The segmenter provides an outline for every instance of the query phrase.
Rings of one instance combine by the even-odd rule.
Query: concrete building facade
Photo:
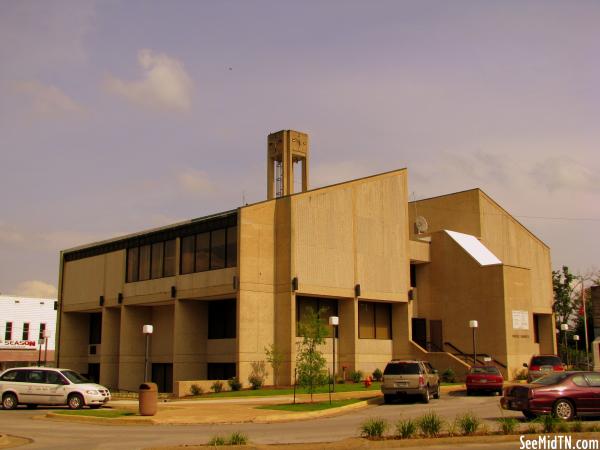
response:
[[[549,248],[479,189],[413,202],[408,201],[408,171],[402,169],[309,191],[309,144],[307,134],[285,130],[268,136],[267,200],[219,214],[62,251],[59,286],[59,335],[58,364],[85,372],[97,371],[101,384],[134,391],[144,377],[144,324],[154,325],[150,351],[153,378],[165,392],[184,380],[225,379],[235,375],[245,383],[254,362],[265,360],[265,348],[273,344],[285,355],[278,382],[285,385],[293,382],[298,323],[309,308],[338,316],[336,372],[360,370],[368,374],[394,357],[428,359],[438,369],[452,368],[460,375],[468,368],[473,343],[469,320],[478,320],[477,341],[478,360],[487,357],[509,377],[536,353],[556,353]],[[293,193],[294,168],[301,167],[302,192]],[[331,336],[322,349],[331,363],[333,347]]]

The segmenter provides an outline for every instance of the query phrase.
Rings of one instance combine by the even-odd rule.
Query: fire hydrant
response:
[[[370,375],[364,379],[364,384],[365,388],[369,388],[370,387],[372,383],[372,379]]]

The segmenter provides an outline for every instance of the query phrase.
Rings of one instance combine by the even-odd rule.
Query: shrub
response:
[[[255,375],[251,375],[247,378],[253,390],[257,390],[261,388],[264,380],[260,377]]]
[[[571,427],[570,431],[573,432],[582,432],[583,430],[583,424],[580,420],[576,420],[571,423]]]
[[[408,439],[412,438],[415,434],[417,430],[417,423],[413,420],[408,419],[404,420],[399,420],[396,425],[396,434],[398,438],[403,439]]]
[[[538,432],[538,428],[534,422],[529,422],[527,427],[525,431],[525,434],[537,434]]]
[[[458,418],[455,418],[455,420],[451,422],[447,423],[446,427],[448,432],[448,435],[452,437],[458,435],[457,430],[459,427],[458,422]]]
[[[517,419],[512,417],[509,417],[505,418],[497,419],[500,424],[500,429],[502,433],[506,435],[509,434],[513,434],[515,431],[519,423]]]
[[[441,375],[442,382],[450,383],[454,383],[456,380],[456,375],[452,368],[447,368]]]
[[[252,371],[248,378],[249,383],[250,383],[253,390],[259,389],[263,386],[265,379],[268,375],[266,368],[265,361],[255,361],[251,363]]]
[[[191,394],[195,396],[202,395],[203,393],[203,389],[199,386],[197,384],[193,384],[192,386],[191,384],[190,390]]]
[[[542,429],[544,433],[551,433],[555,432],[557,427],[558,421],[554,416],[550,415],[541,415],[534,421],[541,424],[542,425]]]
[[[233,377],[228,380],[228,383],[232,391],[238,391],[242,388],[242,384],[237,377]]]
[[[218,393],[222,391],[223,387],[223,383],[220,381],[215,381],[211,386],[211,390],[212,390],[216,393]]]
[[[361,435],[369,439],[381,439],[388,426],[387,420],[380,418],[372,418],[369,419],[361,425]]]
[[[374,381],[380,382],[382,379],[383,375],[382,371],[378,368],[376,368],[373,372],[372,374]]]
[[[431,411],[417,419],[417,424],[421,432],[425,436],[430,437],[434,437],[438,436],[441,430],[443,423],[442,419],[435,412]]]
[[[356,371],[354,371],[350,372],[349,376],[350,380],[354,382],[355,383],[360,383],[363,377],[363,375],[362,371],[358,370]]]
[[[462,434],[465,435],[471,435],[475,433],[481,425],[481,421],[471,412],[468,412],[463,415],[457,418],[457,422]]]
[[[221,446],[226,445],[226,439],[220,436],[214,436],[208,441],[207,445],[212,446]]]
[[[556,432],[561,433],[568,433],[570,428],[568,423],[563,421],[560,421],[556,426]]]
[[[228,446],[229,445],[246,445],[248,441],[248,440],[247,436],[239,432],[235,432],[233,433],[232,433],[227,441]]]
[[[596,432],[600,431],[600,426],[596,425],[592,425],[588,427],[587,427],[586,431],[591,432]]]

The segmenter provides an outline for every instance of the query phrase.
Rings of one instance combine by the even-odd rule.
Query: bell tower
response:
[[[267,196],[268,200],[279,197],[294,194],[294,170],[296,163],[301,165],[302,186],[301,192],[308,191],[308,171],[309,149],[308,134],[292,130],[283,130],[268,135],[267,166]]]

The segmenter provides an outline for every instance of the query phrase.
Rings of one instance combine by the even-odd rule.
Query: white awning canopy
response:
[[[444,230],[448,235],[482,266],[501,264],[503,263],[484,245],[474,236],[449,230]]]

